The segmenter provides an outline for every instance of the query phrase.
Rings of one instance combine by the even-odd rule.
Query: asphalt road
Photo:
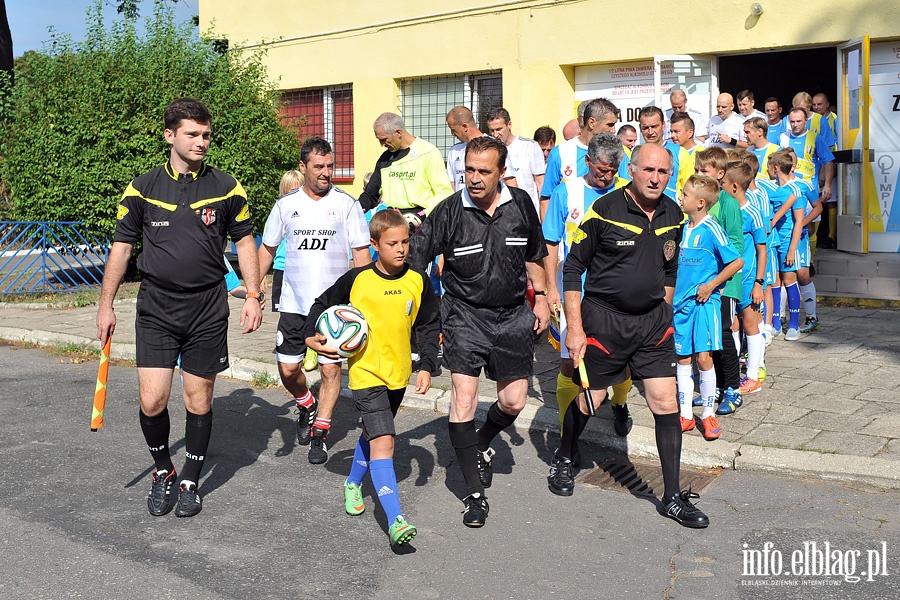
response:
[[[900,598],[900,493],[730,471],[717,477],[698,501],[713,523],[708,530],[691,531],[657,515],[654,504],[645,498],[579,483],[572,498],[559,498],[547,491],[545,475],[556,435],[538,431],[504,433],[496,444],[494,485],[488,492],[492,511],[484,528],[472,531],[461,524],[463,482],[447,438],[445,417],[408,408],[399,414],[396,459],[401,499],[407,518],[419,528],[419,535],[405,551],[395,554],[388,545],[385,519],[368,480],[363,483],[367,510],[360,518],[344,515],[341,489],[359,432],[346,400],[339,407],[330,441],[330,459],[324,466],[308,465],[305,448],[295,445],[291,401],[282,389],[251,389],[246,382],[220,380],[216,387],[213,436],[201,487],[205,510],[192,519],[149,516],[145,503],[151,463],[137,423],[136,372],[132,367],[112,366],[104,428],[94,434],[88,430],[97,363],[76,364],[40,350],[0,346],[0,453],[0,598],[360,598],[664,598],[668,599],[799,598]],[[182,454],[183,405],[172,401],[172,447]],[[816,574],[815,558],[828,542],[830,576]],[[598,458],[601,450],[585,446],[584,456]]]

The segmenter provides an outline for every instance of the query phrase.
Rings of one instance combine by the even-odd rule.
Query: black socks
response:
[[[484,489],[479,478],[477,463],[478,437],[475,427],[474,421],[460,423],[448,422],[449,436],[466,483],[467,495],[478,493],[484,496]]]

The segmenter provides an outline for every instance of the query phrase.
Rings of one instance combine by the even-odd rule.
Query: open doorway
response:
[[[774,96],[781,100],[785,115],[790,108],[793,95],[804,90],[811,95],[824,91],[833,106],[837,104],[837,64],[835,47],[818,48],[778,51],[769,51],[738,55],[720,55],[718,59],[719,91],[731,93],[735,97],[740,90],[748,89],[754,94],[756,109],[763,111],[766,98]]]

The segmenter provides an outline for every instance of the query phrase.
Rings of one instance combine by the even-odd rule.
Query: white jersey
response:
[[[755,108],[752,113],[748,116],[744,117],[741,113],[735,113],[745,122],[750,119],[754,117],[759,117],[765,120],[767,120],[766,114],[762,112]]]
[[[459,142],[451,147],[447,155],[447,173],[454,191],[458,191],[465,188],[465,156],[466,142]],[[514,176],[512,164],[508,153],[506,163],[506,173],[505,178],[510,178]],[[488,137],[486,133],[482,137]],[[544,156],[541,154],[542,162]]]
[[[738,113],[732,113],[728,118],[723,121],[718,115],[711,117],[709,124],[709,136],[704,144],[706,147],[717,146],[723,148],[727,148],[731,145],[720,141],[719,136],[724,135],[730,138],[742,141],[746,141],[743,131],[743,117]]]
[[[699,111],[691,107],[687,107],[687,113],[694,123],[694,138],[706,137],[708,133],[706,116]],[[664,115],[665,119],[664,142],[671,141],[670,122],[674,111],[670,108],[665,111]]]
[[[316,298],[320,295],[348,270],[351,249],[369,246],[369,232],[361,206],[353,197],[334,187],[323,198],[316,200],[309,197],[302,187],[280,198],[272,209],[265,226],[262,241],[266,246],[276,247],[286,239],[284,275],[279,312],[307,315]]]
[[[528,193],[538,211],[540,191],[537,187],[534,177],[544,174],[546,167],[540,146],[536,141],[518,136],[514,136],[513,142],[507,146],[509,162],[512,167],[512,174],[516,179],[517,186]]]

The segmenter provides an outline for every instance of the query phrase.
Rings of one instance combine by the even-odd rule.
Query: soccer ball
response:
[[[421,225],[424,212],[419,209],[415,209],[413,210],[400,210],[401,214],[406,221],[411,235],[416,232]]]
[[[319,317],[316,323],[316,331],[324,336],[326,340],[323,345],[328,348],[336,349],[338,354],[345,359],[353,356],[365,347],[368,337],[368,327],[364,317],[357,309],[349,305],[335,305],[325,310]]]

